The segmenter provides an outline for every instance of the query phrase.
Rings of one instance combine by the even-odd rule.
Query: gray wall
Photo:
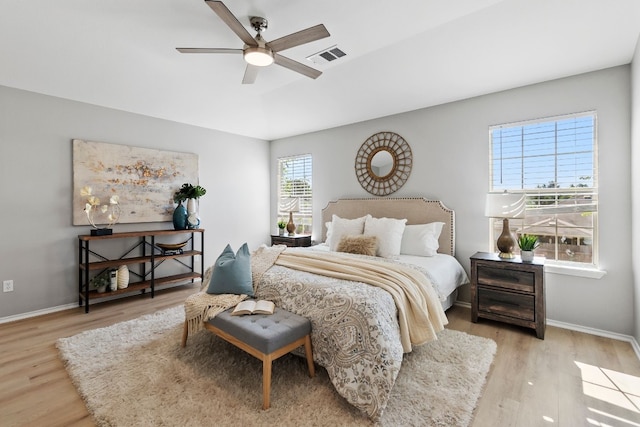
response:
[[[210,265],[228,242],[235,248],[246,240],[252,248],[269,240],[269,146],[268,142],[94,106],[0,86],[0,193],[4,202],[0,214],[0,280],[14,279],[15,292],[0,294],[0,318],[77,302],[77,235],[89,233],[90,226],[72,226],[72,138],[199,154],[200,183],[209,191],[200,201],[200,213],[205,234],[205,265]],[[172,223],[150,223],[146,224],[117,224],[114,231],[172,229]]]
[[[319,132],[273,141],[271,145],[271,166],[274,171],[278,157],[310,152],[313,156],[314,217],[320,218],[321,209],[331,200],[343,197],[371,197],[359,185],[354,173],[355,154],[363,142],[374,133],[387,130],[399,133],[411,146],[414,158],[414,168],[408,181],[402,189],[392,195],[396,197],[420,196],[442,200],[448,206],[456,211],[457,231],[457,258],[468,271],[470,254],[490,250],[488,221],[484,216],[485,195],[488,189],[488,126],[497,124],[595,109],[598,114],[600,209],[598,214],[600,230],[600,266],[609,272],[601,279],[546,273],[547,313],[548,319],[629,335],[634,331],[633,285],[629,233],[631,226],[630,113],[630,66],[614,68],[539,84]],[[271,228],[275,228],[275,182],[271,183]],[[321,221],[314,221],[314,239],[321,235]],[[469,301],[468,286],[461,294],[460,299]]]
[[[632,262],[634,285],[635,325],[635,330],[634,335],[637,342],[640,343],[640,38],[639,38],[634,56],[635,59],[631,67],[632,97],[632,118],[631,122],[632,138],[631,148],[632,176],[632,228],[631,239],[633,243],[632,256]]]

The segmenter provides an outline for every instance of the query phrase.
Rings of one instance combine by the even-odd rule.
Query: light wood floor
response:
[[[498,345],[498,350],[483,393],[475,413],[473,427],[496,426],[640,426],[640,362],[628,343],[547,326],[545,340],[538,340],[530,330],[484,320],[476,324],[471,323],[469,309],[456,306],[447,312],[451,328],[494,339]],[[92,306],[88,315],[80,308],[0,325],[0,426],[90,426],[94,425],[82,401],[71,382],[58,356],[55,343],[58,338],[74,335],[85,330],[106,326],[182,303],[187,296],[195,291],[196,287],[182,287],[158,292],[153,300],[146,296],[134,297]]]

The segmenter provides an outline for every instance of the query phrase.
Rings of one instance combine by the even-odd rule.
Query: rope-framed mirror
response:
[[[379,132],[368,138],[361,146],[356,156],[355,163],[355,172],[360,185],[368,192],[377,196],[385,196],[393,193],[401,188],[409,177],[412,167],[412,153],[409,144],[399,135],[393,132]]]

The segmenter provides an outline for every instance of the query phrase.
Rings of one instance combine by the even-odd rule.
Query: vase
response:
[[[174,211],[173,216],[173,221],[174,229],[178,230],[182,230],[187,229],[187,209],[183,206],[181,201],[180,201]]]
[[[293,221],[293,216],[292,212],[289,212],[289,221],[286,227],[286,228],[288,232],[289,236],[294,236],[295,234],[296,227]]]
[[[284,228],[279,228],[279,236],[284,236],[285,230]]]
[[[127,266],[126,265],[122,265],[118,268],[117,273],[117,288],[120,289],[124,289],[128,287],[129,281],[129,271]]]
[[[523,262],[532,262],[534,258],[534,251],[526,251],[522,250],[521,253],[521,258]]]
[[[190,198],[187,202],[187,229],[197,229],[200,224],[200,219],[198,216],[196,199]]]

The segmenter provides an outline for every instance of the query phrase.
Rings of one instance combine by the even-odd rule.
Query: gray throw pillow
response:
[[[252,281],[250,253],[247,245],[245,242],[235,255],[229,243],[215,262],[209,284],[206,292],[210,294],[245,294],[250,296],[254,296]]]

